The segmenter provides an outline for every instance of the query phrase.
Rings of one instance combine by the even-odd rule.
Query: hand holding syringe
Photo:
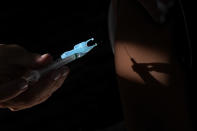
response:
[[[83,56],[91,50],[96,46],[97,46],[96,42],[95,44],[91,46],[87,46],[88,42],[95,40],[92,38],[88,40],[80,43],[74,46],[74,49],[70,51],[64,52],[61,56],[61,58],[60,58],[45,68],[39,70],[35,70],[31,71],[26,77],[23,78],[28,82],[35,82],[37,81],[43,76],[52,70],[57,69],[77,59],[82,57]]]

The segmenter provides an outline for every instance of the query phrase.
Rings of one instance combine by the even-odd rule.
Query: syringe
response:
[[[24,76],[23,79],[24,79],[28,82],[37,82],[40,78],[46,74],[51,71],[59,68],[77,59],[82,57],[83,56],[91,50],[96,46],[97,46],[96,42],[95,44],[91,46],[87,46],[87,44],[89,41],[93,41],[94,39],[92,38],[84,42],[78,43],[80,44],[75,45],[73,50],[64,52],[61,56],[62,57],[58,59],[48,66],[42,69],[38,70],[34,70],[29,73],[27,74],[29,75]]]

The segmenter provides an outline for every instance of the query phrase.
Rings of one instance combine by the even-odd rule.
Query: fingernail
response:
[[[48,56],[48,53],[47,53],[45,54],[44,54],[37,58],[38,63],[40,61],[47,56]]]
[[[24,89],[28,88],[28,84],[27,84],[23,86],[22,85],[21,90],[26,90]]]
[[[68,67],[64,67],[62,70],[62,76],[67,76],[69,72],[69,68]]]
[[[18,86],[19,86],[21,90],[23,90],[27,88],[28,88],[28,84],[25,80],[21,80],[23,81],[19,82]]]
[[[55,72],[52,76],[53,80],[55,80],[55,81],[61,77],[61,73],[57,72]]]
[[[46,57],[48,54],[48,53],[44,54],[40,57],[42,58]]]
[[[18,110],[20,109],[16,108],[9,107],[7,108],[14,112],[16,111],[20,111]]]
[[[11,111],[15,111],[15,109],[10,107],[7,108],[11,110]]]

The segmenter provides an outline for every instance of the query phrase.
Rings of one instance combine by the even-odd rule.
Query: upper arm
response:
[[[160,27],[156,25],[141,7],[139,3],[125,1],[120,3],[117,22],[117,27],[115,45],[115,61],[117,74],[128,79],[133,80],[139,82],[143,84],[144,82],[135,71],[131,68],[133,64],[129,57],[131,57],[137,61],[135,62],[142,63],[152,63],[171,64],[172,58],[172,35],[170,25],[170,23]],[[163,83],[168,84],[167,78],[170,77],[164,73],[157,73],[153,71],[151,74],[155,76],[159,81]]]
[[[130,128],[130,129],[147,128],[149,127],[154,128],[157,123],[164,124],[166,129],[171,128],[183,130],[188,129],[188,121],[184,95],[184,79],[182,73],[174,55],[173,29],[170,21],[162,26],[155,24],[150,17],[137,1],[133,0],[125,0],[120,2],[117,17],[117,22],[115,42],[115,53],[114,51],[116,72],[119,79],[120,92],[126,119]]]

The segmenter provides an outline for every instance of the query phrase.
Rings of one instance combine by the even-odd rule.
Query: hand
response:
[[[49,98],[53,92],[55,92],[63,83],[67,76],[69,72],[68,68],[67,67],[63,67],[57,70],[54,70],[50,72],[45,76],[41,78],[38,82],[31,84],[31,85],[21,78],[25,74],[30,71],[34,69],[38,69],[42,68],[52,62],[52,57],[48,54],[41,55],[28,52],[28,51],[21,47],[17,45],[6,45],[0,44],[0,108],[8,108],[13,111],[16,111],[32,107],[43,102]]]

